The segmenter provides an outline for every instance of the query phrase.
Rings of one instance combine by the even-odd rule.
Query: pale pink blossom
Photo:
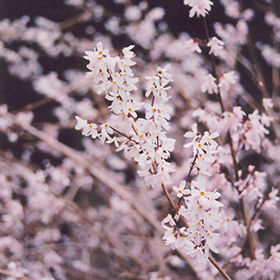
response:
[[[91,135],[93,137],[91,138],[96,138],[98,136],[97,125],[93,123],[90,121],[84,120],[82,119],[78,116],[76,116],[77,124],[75,127],[76,130],[82,130],[82,135],[87,136]]]
[[[229,90],[231,85],[235,84],[237,80],[237,78],[234,71],[229,71],[231,72],[227,72],[222,75],[219,80],[219,84],[218,85],[220,89],[227,91]]]
[[[190,13],[189,11],[189,16],[192,17],[196,14],[198,18],[200,15],[204,17],[208,14],[211,9],[211,5],[213,5],[213,2],[209,0],[184,0],[184,4],[190,6],[191,8]]]
[[[205,78],[204,76],[204,81],[201,87],[202,92],[206,92],[206,90],[209,94],[218,93],[218,86],[216,82],[216,78],[214,78],[212,74],[208,74]]]
[[[125,10],[125,14],[124,15],[127,20],[131,21],[135,21],[140,19],[142,15],[140,8],[137,6],[130,5],[132,6],[128,6]]]
[[[207,44],[208,48],[209,46],[210,48],[209,54],[212,54],[212,52],[214,56],[218,56],[219,52],[223,49],[224,42],[220,40],[216,37],[215,36],[210,39],[210,40]]]
[[[199,46],[199,45],[197,41],[193,39],[189,39],[189,40],[185,42],[185,47],[188,51],[192,52],[196,52],[195,51],[199,53],[203,52],[202,51]]]
[[[185,194],[188,194],[189,192],[186,188],[185,190],[186,185],[186,181],[184,179],[182,182],[181,180],[179,187],[173,186],[172,189],[177,193],[177,197],[180,198]]]
[[[262,103],[265,109],[268,110],[269,108],[273,108],[274,105],[272,99],[270,98],[263,98]]]
[[[279,192],[280,191],[276,188],[275,188],[269,193],[268,198],[269,199],[265,201],[264,206],[267,209],[275,209],[276,211],[277,207],[277,206],[280,200],[280,197],[278,196]]]

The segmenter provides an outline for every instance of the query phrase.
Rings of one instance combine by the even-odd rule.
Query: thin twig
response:
[[[209,256],[209,260],[216,268],[224,278],[224,279],[228,280],[232,280],[231,279],[228,275],[215,260],[212,256]]]
[[[82,22],[90,19],[91,15],[90,15],[84,11],[71,18],[59,23],[59,26],[60,30],[63,30],[72,26],[80,22]]]

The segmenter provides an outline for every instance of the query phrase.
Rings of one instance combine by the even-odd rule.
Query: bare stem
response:
[[[251,257],[251,259],[255,259],[255,245],[253,237],[252,232],[250,229],[250,222],[248,218],[246,209],[243,196],[240,198],[240,202],[242,209],[242,213],[245,225],[247,229],[247,236],[249,244],[250,251]]]
[[[133,123],[132,124],[132,128],[134,131],[137,136],[138,134],[138,132]]]
[[[25,111],[30,111],[34,109],[44,105],[54,100],[54,98],[46,97],[33,103],[31,103],[25,106],[24,108],[10,112],[13,114],[17,114],[18,112]]]
[[[235,175],[235,181],[237,182],[239,180],[238,167],[237,161],[236,158],[236,154],[233,146],[233,142],[230,130],[228,132],[229,143],[230,145],[231,154],[233,162],[234,169]]]
[[[89,17],[85,12],[81,12],[81,13],[69,19],[59,23],[59,26],[60,30],[63,30],[72,26],[80,22],[82,22],[89,19]]]
[[[137,141],[132,140],[132,137],[130,136],[128,136],[117,129],[113,127],[110,125],[109,127],[117,133],[127,138],[128,140],[136,142]]]
[[[195,165],[195,163],[198,157],[198,150],[197,153],[196,153],[194,158],[191,164],[187,177],[186,181],[188,181],[186,182],[190,181],[190,176],[193,169]],[[180,198],[179,199],[177,205],[181,205],[180,204],[183,198],[183,196]]]
[[[162,182],[161,186],[164,192],[164,193],[173,209],[176,210],[176,206],[171,197],[164,184]]]
[[[48,96],[32,103],[27,104],[27,105],[20,109],[12,111],[10,111],[10,113],[15,115],[16,114],[23,111],[30,111],[35,109],[48,103],[52,101],[55,101],[56,99],[52,97],[48,97]],[[86,82],[81,85],[81,86],[73,88],[69,88],[69,91],[68,89],[67,94],[75,91],[87,85],[89,83],[87,82]],[[67,92],[63,93],[66,94],[66,93]]]
[[[221,268],[221,267],[215,260],[212,256],[209,256],[209,260],[216,268],[224,278],[224,279],[228,280],[232,280],[231,279],[227,273],[222,269],[224,268]]]

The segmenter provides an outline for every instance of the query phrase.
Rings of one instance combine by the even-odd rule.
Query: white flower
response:
[[[171,226],[175,226],[176,224],[174,220],[171,215],[172,214],[168,214],[162,221],[161,224],[164,229],[169,229],[169,227],[165,225],[167,223]]]
[[[199,53],[203,52],[202,51],[199,46],[198,42],[197,41],[193,39],[189,39],[189,40],[184,43],[186,44],[184,44],[186,49],[191,52],[195,52],[195,51]]]
[[[123,48],[122,51],[124,62],[130,66],[135,65],[135,62],[131,61],[132,57],[133,59],[135,55],[133,51],[130,51],[136,46],[134,45],[130,45],[130,46]]]
[[[216,83],[216,78],[213,77],[212,74],[210,74],[205,77],[204,78],[204,82],[201,87],[202,92],[206,92],[206,90],[209,94],[218,93],[218,85]]]
[[[212,54],[216,56],[217,56],[221,49],[223,48],[224,42],[220,40],[216,37],[214,37],[216,36],[212,37],[210,41],[207,44],[208,47],[210,47],[209,55],[210,54],[214,53]]]
[[[86,56],[84,56],[84,58],[89,60],[91,63],[95,63],[99,60],[102,60],[103,57],[107,57],[109,56],[109,52],[106,48],[104,51],[102,42],[99,42],[94,50],[95,51],[86,51]]]
[[[79,116],[75,116],[75,117],[77,120],[77,125],[75,127],[76,130],[81,130],[82,128],[82,135],[87,136],[91,135],[93,137],[91,138],[96,138],[98,136],[97,125],[89,121],[81,119]]]
[[[130,21],[135,21],[140,19],[142,15],[140,8],[137,6],[128,6],[125,10],[125,11],[124,15],[127,20]]]
[[[141,108],[141,103],[136,102],[131,99],[127,100],[126,101],[124,104],[123,111],[126,115],[130,115],[135,118],[137,118],[137,113],[135,111]]]
[[[175,186],[174,185],[172,189],[176,192],[177,192],[177,197],[180,198],[185,194],[188,194],[189,192],[189,190],[185,189],[186,185],[186,181],[184,180],[183,179],[180,183],[179,188]]]
[[[201,136],[200,132],[197,131],[197,125],[196,123],[192,125],[192,130],[194,131],[189,131],[184,134],[184,137],[189,138],[193,138],[192,142],[188,143],[183,146],[186,148],[190,148],[188,147],[194,146],[194,144],[200,140]]]
[[[273,106],[273,102],[271,98],[263,98],[262,103],[264,107],[266,110],[270,108],[273,108],[274,104]]]
[[[182,228],[177,227],[175,222],[170,214],[168,214],[166,218],[161,222],[162,226],[166,231],[162,239],[164,240],[166,245],[170,245],[170,246],[173,250],[177,248],[183,248],[188,251],[191,251],[193,248],[193,244],[186,238],[187,236],[187,231],[185,227],[180,227]],[[166,225],[168,222],[169,226]]]
[[[34,116],[33,117],[33,112],[30,111],[24,112],[25,111],[17,113],[15,117],[15,121],[19,124],[24,127],[26,124],[30,124]]]
[[[112,134],[113,132],[113,130],[108,123],[104,123],[100,126],[101,128],[101,130],[100,139],[102,143],[102,145],[105,141],[106,140],[110,140],[112,137],[111,138],[109,134]]]
[[[145,96],[148,97],[151,93],[156,97],[159,102],[164,102],[168,101],[169,97],[168,97],[166,92],[170,87],[165,86],[173,79],[171,79],[172,75],[166,72],[171,68],[171,64],[167,64],[164,68],[158,67],[157,68],[157,74],[154,76],[148,76],[144,77],[148,80],[147,86],[147,90]]]
[[[146,113],[146,119],[150,119],[153,118],[153,119],[157,125],[164,127],[167,131],[169,128],[169,124],[167,120],[168,120],[171,118],[170,114],[171,108],[167,106],[160,106],[159,104],[155,104],[154,106],[147,104],[145,105]]]
[[[205,17],[211,9],[211,5],[214,3],[209,0],[184,0],[184,4],[189,6],[192,8],[189,13],[189,16],[192,17],[196,14],[197,14],[198,18],[201,14],[201,16]]]
[[[197,138],[201,136],[200,131],[199,133],[197,129],[197,125],[195,122],[192,126],[192,130],[194,131],[189,131],[184,134],[184,137],[197,139]]]
[[[208,259],[209,255],[209,249],[211,249],[215,254],[219,253],[219,251],[215,246],[213,240],[213,239],[217,239],[220,235],[221,234],[215,233],[208,231],[206,235],[205,236],[205,242],[206,240],[205,249],[205,254]]]
[[[208,131],[205,131],[203,136],[201,140],[201,143],[206,144],[210,146],[215,149],[216,149],[217,145],[218,147],[217,141],[216,143],[213,139],[217,138],[219,135],[219,133],[217,132],[213,133],[210,135]]]
[[[237,79],[237,78],[234,71],[230,71],[230,72],[225,73],[220,77],[220,81],[218,85],[220,89],[225,89],[223,90],[228,91],[230,88],[230,84],[235,84]]]
[[[151,93],[155,95],[159,95],[154,93],[157,92],[158,92],[160,86],[159,81],[159,77],[155,76],[147,76],[144,78],[148,80],[147,86],[147,90],[145,96],[148,97]]]
[[[166,84],[171,81],[172,81],[172,76],[171,74],[167,72],[170,68],[171,70],[171,66],[172,65],[168,64],[165,66],[163,67],[165,68],[157,67],[158,76],[159,75],[161,79],[165,79],[166,80],[164,84]]]
[[[279,192],[280,191],[276,188],[273,188],[271,192],[270,192],[268,196],[268,200],[266,201],[265,201],[264,205],[266,208],[267,209],[275,209],[276,211],[278,202],[280,199],[280,197],[278,196],[277,196]]]

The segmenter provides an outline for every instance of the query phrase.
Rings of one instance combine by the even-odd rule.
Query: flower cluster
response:
[[[215,246],[215,240],[220,234],[213,232],[219,228],[219,208],[223,205],[216,200],[221,196],[215,189],[213,192],[206,190],[206,182],[203,176],[199,176],[197,180],[191,180],[191,188],[186,188],[187,184],[185,180],[181,181],[179,187],[174,186],[173,189],[177,194],[178,199],[183,200],[186,207],[180,202],[180,207],[173,219],[169,214],[162,222],[163,227],[167,230],[163,238],[166,244],[171,246],[172,249],[179,248],[183,248],[187,255],[198,257],[199,260],[206,260],[209,256],[209,249],[218,254],[218,250]],[[188,138],[192,138],[192,141],[184,145],[187,148],[192,146],[194,156],[192,159],[191,170],[195,168],[201,174],[212,175],[208,172],[208,167],[215,162],[215,155],[218,145],[213,139],[219,136],[218,132],[210,134],[206,130],[203,135],[197,130],[197,124],[193,124],[192,131],[186,132],[184,136]],[[178,227],[178,221],[182,219],[186,222],[184,227]]]
[[[257,251],[256,258],[255,260],[251,261],[247,258],[246,258],[242,261],[242,265],[244,265],[249,268],[239,270],[236,275],[236,277],[245,279],[249,279],[253,277],[256,280],[256,276],[261,279],[276,279],[279,274],[279,265],[278,265],[280,261],[280,244],[275,245],[277,246],[271,246],[270,251],[269,257],[266,257],[262,251],[261,250]]]
[[[97,94],[105,93],[105,98],[110,101],[111,117],[107,122],[98,126],[91,121],[84,120],[76,116],[78,122],[76,126],[76,130],[82,130],[82,134],[86,136],[90,135],[94,138],[99,137],[103,143],[114,143],[118,151],[124,150],[125,155],[133,157],[140,167],[138,174],[143,177],[147,184],[153,186],[159,185],[170,180],[169,175],[174,169],[167,160],[174,148],[174,144],[175,140],[167,137],[166,132],[169,128],[168,120],[170,120],[171,108],[165,104],[169,99],[167,92],[168,88],[168,83],[172,81],[171,76],[167,71],[171,68],[168,64],[164,68],[158,67],[156,75],[145,77],[148,81],[147,86],[146,97],[153,96],[151,104],[145,104],[144,108],[146,112],[145,118],[138,118],[137,111],[143,107],[142,103],[135,101],[130,93],[138,88],[134,84],[139,80],[134,75],[130,67],[136,63],[132,61],[134,54],[131,50],[134,46],[130,46],[122,50],[122,57],[111,57],[108,50],[103,50],[102,43],[98,43],[96,49],[92,52],[86,52],[87,56],[84,57],[90,61],[87,67],[92,71],[87,74],[87,77],[92,78],[97,88]]]
[[[204,17],[208,14],[211,9],[211,5],[213,5],[213,2],[209,0],[197,0],[199,1],[193,0],[184,0],[184,4],[190,6],[191,8],[190,13],[189,11],[189,16],[192,17],[196,14],[199,18],[200,15]]]
[[[208,173],[208,167],[215,162],[216,159],[215,154],[217,154],[217,150],[218,144],[213,139],[217,138],[220,134],[217,132],[211,134],[210,135],[208,131],[205,131],[203,135],[197,130],[197,124],[193,124],[192,127],[192,131],[186,132],[184,136],[187,138],[192,138],[192,141],[184,145],[185,148],[191,147],[192,145],[193,149],[193,157],[192,161],[193,163],[193,167],[195,167],[200,174],[212,175]]]
[[[234,73],[234,71],[230,71],[230,72],[225,73],[220,77],[218,85],[217,83],[217,79],[212,76],[214,75],[210,74],[209,74],[205,77],[204,78],[204,82],[201,87],[202,92],[206,92],[206,91],[210,94],[214,93],[218,93],[219,88],[222,91],[227,91],[229,90],[231,85],[236,83],[236,79],[237,79]]]
[[[209,256],[209,249],[218,254],[219,250],[215,246],[215,241],[219,236],[220,234],[213,232],[219,228],[220,221],[219,208],[223,205],[216,200],[221,196],[217,191],[212,192],[206,191],[206,186],[204,181],[197,182],[193,180],[190,189],[184,189],[186,185],[186,181],[181,181],[179,188],[175,187],[172,188],[177,191],[177,197],[183,197],[186,207],[182,204],[177,214],[174,218],[169,214],[162,222],[162,225],[166,231],[163,237],[163,239],[167,245],[170,245],[172,249],[177,249],[182,248],[187,255],[197,258],[198,261],[205,261]],[[185,226],[181,227],[180,228],[179,223],[183,218],[185,222]]]

